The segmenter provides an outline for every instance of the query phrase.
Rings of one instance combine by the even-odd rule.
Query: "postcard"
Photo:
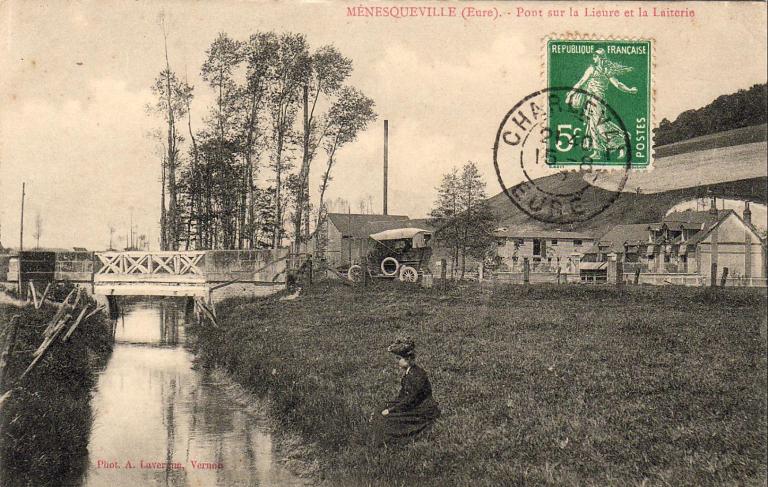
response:
[[[765,2],[613,1],[230,1],[1,1],[0,11],[0,486],[266,486],[763,485],[767,482],[768,186],[768,23]]]

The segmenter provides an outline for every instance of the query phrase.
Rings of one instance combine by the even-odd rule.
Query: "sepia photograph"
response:
[[[0,487],[228,487],[765,486],[768,476],[768,5],[763,1],[585,1],[103,0],[0,0]]]

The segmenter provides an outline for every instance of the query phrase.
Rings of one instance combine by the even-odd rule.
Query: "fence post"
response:
[[[523,261],[523,282],[527,285],[530,281],[530,263],[528,258],[526,256]]]
[[[441,273],[441,280],[442,290],[446,290],[447,272],[447,262],[445,258],[440,259]]]
[[[635,269],[634,276],[634,283],[635,285],[639,284],[640,269],[639,267]]]
[[[561,270],[559,266],[557,269],[557,284],[561,284]],[[567,282],[567,279],[566,280]]]
[[[727,278],[729,271],[728,267],[723,267],[722,275],[721,278],[721,282],[720,286],[723,287],[725,287],[726,286]]]
[[[717,264],[718,263],[714,262],[711,264],[710,283],[711,288],[712,287],[716,287],[717,283]]]

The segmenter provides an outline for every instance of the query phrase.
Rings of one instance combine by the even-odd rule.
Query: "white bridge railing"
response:
[[[96,272],[96,276],[120,276],[133,275],[160,276],[165,275],[172,276],[203,276],[205,270],[202,268],[205,251],[166,251],[158,252],[126,251],[124,252],[100,252],[95,254],[103,266]]]

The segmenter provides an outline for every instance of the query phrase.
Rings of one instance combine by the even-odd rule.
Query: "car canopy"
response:
[[[384,231],[373,234],[369,237],[379,242],[391,240],[408,239],[413,239],[413,247],[424,247],[427,239],[432,236],[432,233],[426,230],[415,228],[399,228]]]

